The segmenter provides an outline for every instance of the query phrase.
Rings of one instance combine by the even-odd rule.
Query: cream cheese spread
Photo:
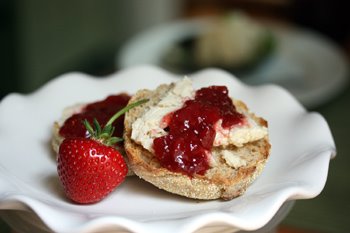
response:
[[[163,117],[181,108],[186,100],[193,99],[195,95],[195,91],[192,86],[192,82],[189,78],[185,78],[175,84],[173,88],[169,90],[157,105],[153,106],[132,124],[132,133],[131,138],[149,151],[153,153],[153,139],[166,135],[168,133],[163,129],[165,128],[163,120]],[[245,114],[246,118],[247,118],[245,123],[241,125],[237,125],[228,129],[221,127],[221,120],[217,122],[214,127],[216,131],[216,134],[214,142],[214,146],[220,146],[233,145],[240,147],[249,142],[258,140],[264,137],[269,133],[266,127],[259,126],[255,121]],[[222,150],[221,156],[223,157],[228,165],[232,167],[237,167],[244,166],[247,162],[243,159],[236,156],[227,150]]]

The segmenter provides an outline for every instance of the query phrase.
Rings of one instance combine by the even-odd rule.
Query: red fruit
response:
[[[100,201],[110,193],[125,179],[128,169],[123,157],[113,146],[122,139],[117,137],[113,137],[114,128],[112,124],[116,119],[130,109],[141,104],[148,100],[142,100],[129,105],[114,114],[104,127],[102,128],[96,119],[93,120],[94,129],[87,120],[83,122],[89,133],[89,138],[82,137],[70,138],[64,139],[59,148],[57,168],[59,178],[62,184],[66,194],[69,198],[78,203],[88,204]]]
[[[97,202],[106,197],[111,192],[125,179],[128,168],[122,156],[117,150],[110,146],[106,146],[95,140],[83,138],[71,138],[69,139],[65,139],[60,146],[58,158],[58,174],[61,182],[68,197],[74,201],[80,203],[92,203]]]

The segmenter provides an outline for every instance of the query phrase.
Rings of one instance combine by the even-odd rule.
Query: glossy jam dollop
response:
[[[212,148],[216,133],[215,128],[215,124],[222,119],[222,128],[229,128],[235,125],[243,123],[244,115],[237,112],[232,100],[228,95],[228,89],[224,86],[211,86],[196,91],[195,98],[185,102],[182,108],[172,113],[165,116],[168,126],[164,129],[169,132],[167,135],[160,137],[154,139],[153,146],[155,154],[162,166],[172,171],[189,175],[191,177],[195,174],[203,175],[209,167],[209,156]]]
[[[89,134],[82,122],[86,118],[92,126],[93,124],[93,119],[96,118],[102,128],[114,114],[121,109],[127,105],[130,98],[130,96],[126,94],[120,94],[118,95],[112,95],[103,100],[88,104],[78,113],[73,115],[66,120],[60,129],[59,132],[60,135],[65,138],[74,137],[88,137]],[[114,121],[113,125],[115,128],[113,135],[118,137],[122,137],[123,131],[124,114]]]

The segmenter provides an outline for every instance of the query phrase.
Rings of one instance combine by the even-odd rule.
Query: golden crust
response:
[[[134,95],[129,103],[148,97],[150,101],[129,111],[125,117],[124,128],[124,146],[128,157],[131,168],[137,176],[151,183],[157,187],[166,191],[191,198],[208,200],[222,198],[220,199],[228,200],[243,194],[247,188],[256,178],[262,171],[269,156],[270,149],[270,145],[268,137],[249,143],[242,147],[231,146],[225,149],[231,150],[243,156],[250,158],[246,166],[235,169],[229,166],[223,161],[219,160],[219,164],[211,168],[203,175],[196,174],[192,177],[179,173],[173,172],[165,168],[161,167],[157,159],[148,151],[131,139],[132,123],[146,111],[151,106],[158,102],[171,86],[169,85],[162,85],[154,91],[146,90],[141,90]],[[248,114],[260,125],[267,127],[267,122],[262,118],[258,117],[248,111],[247,107],[242,101],[234,100],[236,106],[238,111],[242,111]],[[219,150],[223,148],[215,148],[215,150]]]

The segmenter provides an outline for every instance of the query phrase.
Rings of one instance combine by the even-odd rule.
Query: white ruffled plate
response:
[[[38,228],[32,232],[40,232],[47,229],[57,232],[96,232],[109,231],[151,233],[163,232],[176,233],[188,233],[200,230],[204,232],[220,231],[251,230],[259,229],[269,222],[287,200],[306,199],[315,197],[321,192],[326,182],[329,162],[335,154],[335,145],[327,124],[323,117],[316,113],[308,113],[290,94],[280,87],[271,85],[255,87],[246,86],[230,74],[219,70],[206,70],[190,75],[196,87],[212,85],[228,85],[231,96],[241,99],[256,113],[268,120],[272,147],[271,155],[266,167],[262,174],[243,196],[229,201],[197,201],[166,193],[135,177],[129,178],[105,200],[93,205],[75,205],[65,198],[58,181],[54,156],[50,147],[50,140],[52,123],[59,117],[63,108],[76,103],[92,101],[104,98],[108,95],[121,92],[135,93],[140,88],[155,88],[158,84],[176,81],[179,77],[154,67],[144,66],[127,69],[104,78],[95,78],[79,73],[66,74],[53,80],[35,92],[29,95],[11,94],[4,98],[0,105],[0,209],[10,210],[6,216],[14,216]],[[33,213],[42,220],[30,220],[28,216]],[[15,215],[16,210],[27,210]]]

